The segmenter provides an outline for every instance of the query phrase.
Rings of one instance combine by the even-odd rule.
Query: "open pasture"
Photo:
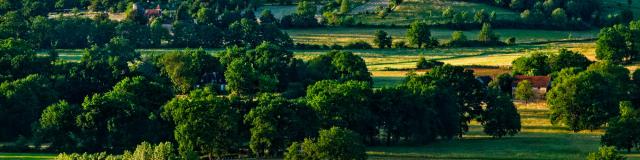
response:
[[[296,43],[328,45],[337,44],[344,45],[357,40],[361,40],[371,43],[373,42],[374,34],[375,30],[383,30],[390,34],[395,41],[405,40],[406,32],[406,28],[354,28],[336,27],[334,28],[295,29],[284,30],[286,31]],[[542,42],[551,41],[557,41],[577,39],[595,38],[598,34],[598,30],[575,31],[561,31],[539,30],[505,29],[496,29],[493,31],[503,39],[510,37],[515,37],[518,43]],[[441,43],[449,40],[454,30],[448,29],[431,29],[431,33],[432,37],[437,38]],[[476,39],[480,30],[470,30],[463,33],[469,38],[467,39]]]
[[[4,153],[0,152],[0,159],[5,160],[47,160],[55,158],[56,155],[54,154],[42,153]]]

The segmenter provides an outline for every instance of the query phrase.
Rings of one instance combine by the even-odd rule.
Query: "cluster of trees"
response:
[[[446,43],[442,44],[435,38],[431,37],[431,33],[429,25],[425,22],[416,21],[412,23],[407,31],[406,36],[408,43],[412,45],[417,46],[417,48],[431,48],[441,46],[457,47],[482,46],[498,46],[505,45],[508,43],[501,42],[499,37],[492,29],[491,24],[485,23],[483,25],[478,36],[477,40],[468,40],[464,33],[460,31],[456,31],[452,33],[452,37],[450,41]]]
[[[519,116],[508,94],[494,87],[488,88],[476,80],[472,71],[449,65],[437,67],[427,74],[409,76],[404,84],[395,88],[373,89],[371,76],[363,59],[349,52],[333,51],[305,61],[293,58],[293,53],[271,42],[264,42],[254,48],[244,47],[230,47],[226,50],[212,55],[202,50],[186,50],[155,56],[144,57],[135,51],[130,40],[117,36],[104,45],[97,45],[85,50],[82,59],[77,62],[59,61],[53,52],[48,56],[36,56],[33,48],[24,41],[12,39],[3,40],[0,49],[3,54],[0,63],[8,68],[1,73],[0,120],[0,140],[12,141],[25,137],[35,144],[50,143],[50,149],[61,151],[124,151],[144,141],[155,143],[170,141],[177,143],[179,155],[183,157],[205,156],[224,157],[232,153],[241,153],[241,149],[248,148],[257,156],[282,156],[286,148],[304,147],[299,153],[292,149],[287,152],[287,156],[295,157],[312,155],[331,159],[339,152],[356,159],[362,159],[364,145],[407,143],[424,144],[440,139],[448,139],[466,133],[470,120],[479,120],[485,127],[485,132],[496,137],[516,134],[520,129]],[[332,137],[356,137],[344,142]]]
[[[516,59],[512,62],[512,70],[513,74],[518,75],[540,76],[547,75],[558,72],[565,68],[573,68],[586,69],[592,62],[588,59],[582,54],[578,52],[572,51],[565,49],[561,49],[556,53],[543,53],[537,52],[533,53],[520,57]]]
[[[197,1],[190,3],[184,0],[177,8],[174,16],[164,15],[150,20],[141,9],[128,8],[126,20],[120,22],[110,20],[107,14],[101,13],[92,19],[79,16],[62,16],[55,18],[48,18],[46,13],[42,15],[25,13],[28,8],[20,8],[8,11],[0,16],[0,38],[4,39],[11,37],[25,40],[36,47],[45,49],[54,48],[87,48],[93,45],[102,45],[107,43],[111,38],[120,36],[129,39],[139,48],[180,47],[193,47],[216,48],[235,45],[255,47],[263,41],[267,41],[286,47],[293,46],[293,42],[287,34],[279,30],[272,15],[268,12],[262,15],[258,21],[251,9],[246,9],[239,4],[211,3],[201,3]],[[169,22],[172,25],[164,25]]]
[[[629,10],[623,10],[618,13],[609,13],[605,10],[602,9],[603,3],[598,0],[497,0],[493,1],[471,0],[463,0],[466,1],[470,1],[490,4],[496,6],[510,9],[519,12],[521,12],[520,17],[523,23],[531,25],[567,28],[580,27],[584,28],[585,24],[590,24],[602,26],[608,26],[619,23],[626,23],[633,19],[633,13]]]
[[[605,60],[613,62],[619,64],[626,64],[636,60],[640,51],[640,39],[638,38],[640,35],[640,21],[631,21],[628,25],[624,24],[618,24],[611,27],[606,27],[601,29],[598,35],[598,39],[596,43],[596,57],[600,60]]]

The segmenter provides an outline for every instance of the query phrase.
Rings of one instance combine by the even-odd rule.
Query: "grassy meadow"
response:
[[[372,44],[375,30],[381,30],[385,31],[391,35],[395,41],[405,40],[406,28],[350,28],[336,27],[334,28],[297,29],[291,29],[285,30],[296,43],[301,43],[327,45],[336,44],[344,45],[357,40],[367,41]],[[549,41],[557,41],[577,39],[582,39],[595,38],[600,30],[572,31],[560,31],[538,30],[506,29],[496,29],[493,31],[503,39],[510,37],[515,37],[518,43],[544,42]],[[431,29],[431,36],[436,38],[441,42],[445,42],[449,40],[454,30],[448,29]],[[471,30],[462,32],[470,39],[476,39],[480,30]]]
[[[40,153],[6,153],[0,152],[0,160],[46,160],[55,158],[56,155],[54,154]]]
[[[478,3],[455,1],[427,0],[405,0],[402,4],[395,8],[395,10],[387,15],[384,19],[377,16],[377,14],[360,14],[355,16],[356,19],[365,24],[388,25],[394,24],[395,25],[408,25],[412,22],[418,20],[427,20],[436,22],[444,20],[448,18],[442,16],[442,12],[447,8],[450,7],[457,11],[466,11],[472,14],[476,11],[484,10],[489,13],[495,11],[498,19],[514,19],[519,17],[519,13],[497,7],[491,6],[486,4]]]

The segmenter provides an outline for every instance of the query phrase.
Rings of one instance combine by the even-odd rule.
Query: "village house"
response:
[[[527,80],[532,84],[533,89],[536,93],[540,93],[542,95],[546,94],[551,87],[551,81],[552,81],[550,76],[532,76],[516,75],[512,84],[512,88],[514,91],[518,83],[522,81]]]

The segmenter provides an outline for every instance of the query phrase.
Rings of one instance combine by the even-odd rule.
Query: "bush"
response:
[[[129,151],[125,151],[123,155],[112,155],[105,152],[97,153],[85,153],[81,154],[75,153],[70,154],[62,153],[57,156],[54,160],[172,160],[180,158],[176,156],[174,147],[171,142],[160,143],[156,146],[146,142],[144,142],[138,145],[133,153]]]
[[[444,64],[445,63],[435,60],[427,60],[423,57],[421,57],[418,62],[417,65],[417,69],[430,69],[434,67],[443,66]]]
[[[360,136],[356,133],[347,129],[343,129],[339,127],[332,127],[331,129],[325,130],[321,130],[319,133],[319,138],[315,141],[307,139],[302,143],[293,143],[288,149],[287,153],[285,153],[285,160],[312,159],[325,159],[348,160],[363,160],[368,158],[365,152],[366,148],[362,142]]]
[[[516,43],[516,38],[514,37],[509,37],[507,38],[505,43],[508,45],[515,45]]]
[[[397,41],[395,42],[394,42],[392,47],[395,48],[408,48],[408,47],[405,41]]]
[[[614,147],[608,147],[604,146],[606,147],[600,147],[598,151],[596,152],[589,153],[587,160],[625,160],[626,158],[622,156],[616,151]]]
[[[344,48],[349,49],[372,49],[373,47],[367,42],[360,40],[355,41],[350,43],[345,46],[344,47]]]

